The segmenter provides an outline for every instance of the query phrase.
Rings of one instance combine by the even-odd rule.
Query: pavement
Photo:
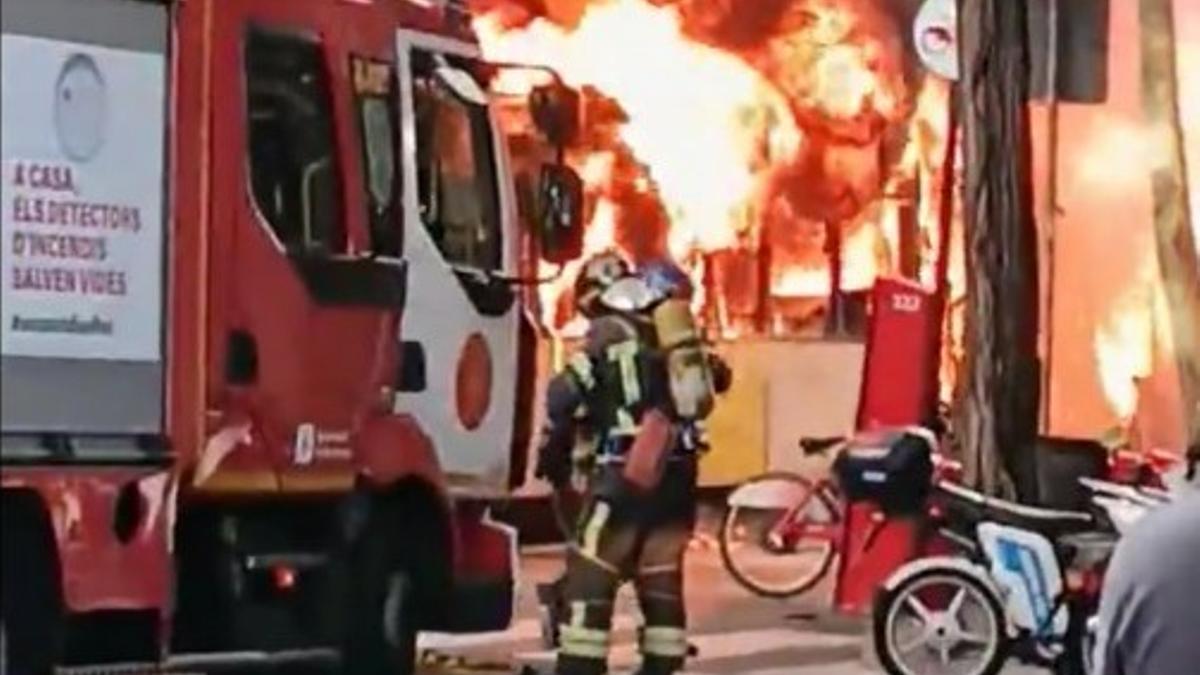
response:
[[[828,584],[792,600],[760,599],[741,588],[724,570],[714,540],[702,530],[688,555],[685,570],[685,591],[688,608],[690,641],[698,648],[698,655],[688,662],[685,675],[865,675],[881,672],[872,663],[866,622],[830,612]],[[517,618],[511,628],[504,632],[465,636],[423,635],[420,643],[426,662],[421,675],[458,675],[526,672],[552,673],[553,653],[542,648],[535,591],[536,584],[553,580],[562,570],[563,552],[560,548],[529,549],[523,553]],[[619,594],[614,622],[616,628],[609,666],[613,675],[623,675],[637,668],[636,630],[640,620],[631,587],[624,587]],[[1030,675],[1044,671],[1015,665],[1002,671],[1007,675]]]

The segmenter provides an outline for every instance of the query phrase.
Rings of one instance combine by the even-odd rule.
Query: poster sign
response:
[[[923,64],[934,74],[953,81],[959,78],[958,58],[957,15],[955,0],[926,0],[919,10],[913,24],[913,40],[918,55]]]
[[[0,56],[4,89],[0,122],[3,171],[0,201],[2,208],[2,352],[6,356],[152,362],[160,360],[163,275],[165,61],[163,55],[25,36],[4,34]]]

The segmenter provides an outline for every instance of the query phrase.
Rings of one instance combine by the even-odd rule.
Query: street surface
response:
[[[700,652],[687,666],[686,675],[869,675],[880,671],[867,663],[864,651],[866,623],[832,614],[827,610],[829,587],[819,588],[797,599],[784,601],[759,598],[742,589],[723,569],[715,541],[702,531],[687,558],[686,581],[690,639]],[[534,585],[554,579],[562,570],[563,550],[542,548],[523,554],[518,616],[509,632],[464,636],[422,635],[421,648],[427,650],[422,675],[519,673],[524,666],[532,666],[538,674],[553,671],[553,654],[542,647]],[[615,622],[616,630],[610,662],[614,675],[632,672],[637,666],[636,630],[640,620],[631,586],[621,590]],[[1014,665],[1004,670],[1005,675],[1032,675],[1043,671]]]

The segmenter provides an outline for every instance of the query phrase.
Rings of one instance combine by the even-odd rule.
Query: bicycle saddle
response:
[[[802,437],[799,442],[800,447],[804,455],[809,456],[821,454],[841,443],[845,440],[845,437],[838,436],[832,437]]]
[[[1041,534],[1052,540],[1063,535],[1094,530],[1097,525],[1092,515],[1084,512],[1060,510],[1027,505],[986,496],[978,492],[950,482],[942,481],[935,485],[938,493],[972,512],[975,521],[988,520]]]

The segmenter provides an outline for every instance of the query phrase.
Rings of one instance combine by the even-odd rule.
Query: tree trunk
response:
[[[1032,214],[1030,175],[1030,143],[1027,106],[1028,59],[1026,0],[959,0],[965,172],[964,219],[967,267],[967,297],[965,335],[966,361],[958,395],[957,420],[961,435],[968,482],[992,495],[1011,492],[1024,501],[1037,500],[1035,454],[1038,414],[1038,276],[1036,231]]]
[[[1178,101],[1174,27],[1171,0],[1140,0],[1139,12],[1140,28],[1142,104],[1146,123],[1152,132],[1161,137],[1168,151],[1152,174],[1152,184],[1157,255],[1170,315],[1174,349],[1179,375],[1188,449],[1195,456],[1200,456],[1200,280],[1195,242],[1191,225],[1186,165]]]

